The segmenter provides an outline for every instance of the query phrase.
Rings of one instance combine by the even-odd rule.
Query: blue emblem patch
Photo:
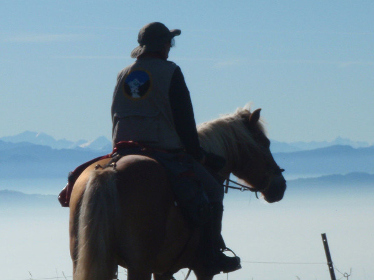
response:
[[[142,70],[137,70],[130,72],[125,79],[124,86],[125,97],[135,100],[145,98],[151,87],[151,80],[150,76],[146,71]]]

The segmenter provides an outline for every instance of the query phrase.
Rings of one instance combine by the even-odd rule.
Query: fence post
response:
[[[335,274],[334,271],[333,263],[331,257],[327,240],[326,234],[324,233],[320,235],[322,235],[322,239],[324,247],[327,260],[327,262],[329,269],[331,280],[336,280]]]

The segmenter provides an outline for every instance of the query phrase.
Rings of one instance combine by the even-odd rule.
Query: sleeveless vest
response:
[[[172,112],[169,100],[169,90],[172,77],[177,65],[173,62],[152,58],[137,59],[137,61],[124,69],[119,73],[116,86],[113,97],[112,109],[113,133],[113,145],[120,141],[135,141],[143,143],[154,148],[167,149],[182,149],[183,145],[176,131],[173,119]]]

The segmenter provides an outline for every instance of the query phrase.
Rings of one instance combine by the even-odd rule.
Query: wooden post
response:
[[[333,263],[331,257],[327,240],[326,234],[324,233],[320,235],[322,235],[322,239],[324,247],[327,260],[327,262],[329,269],[331,280],[336,280],[335,274],[334,271]]]

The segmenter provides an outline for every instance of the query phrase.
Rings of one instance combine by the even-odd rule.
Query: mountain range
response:
[[[271,150],[276,153],[281,152],[294,152],[298,151],[311,150],[328,147],[333,146],[350,146],[354,148],[365,148],[370,146],[370,144],[366,142],[360,141],[353,141],[346,138],[338,137],[332,141],[323,141],[317,142],[319,141],[303,142],[299,141],[299,142],[286,143],[273,140],[271,142]]]
[[[110,152],[113,144],[105,136],[101,136],[93,140],[85,140],[71,141],[64,139],[57,140],[51,136],[42,132],[25,131],[19,134],[11,136],[1,137],[0,141],[15,143],[20,143],[25,142],[40,145],[48,146],[54,149],[71,149],[80,148],[98,151],[102,151],[106,153]],[[329,142],[329,141],[296,142],[288,143],[271,140],[271,149],[273,153],[286,152],[293,152],[306,150],[310,150],[332,146],[341,145],[347,145],[356,148],[370,147],[370,143],[359,141],[354,141],[344,138],[338,137],[334,140]]]
[[[81,148],[99,151],[110,151],[112,146],[111,142],[106,137],[102,136],[90,141],[85,140],[71,141],[65,139],[61,139],[57,140],[51,136],[42,132],[36,132],[26,131],[19,134],[12,136],[1,137],[0,140],[1,141],[13,143],[20,143],[24,142],[31,143],[37,145],[49,146],[54,149],[70,149]]]
[[[31,132],[26,132],[13,136],[0,138],[0,178],[59,178],[66,177],[68,173],[84,162],[111,152],[111,142],[103,136],[90,142],[82,140],[75,142],[64,140],[56,140],[47,134]],[[289,179],[308,177],[315,177],[334,174],[346,174],[354,172],[361,172],[374,174],[374,147],[362,142],[353,142],[346,139],[338,138],[334,142],[288,143],[274,142],[273,153],[275,159],[279,166],[286,169],[285,176]],[[334,145],[337,143],[350,143],[353,145]],[[323,146],[314,149],[315,146]],[[329,143],[333,145],[326,146]]]
[[[15,143],[5,142],[0,140],[0,178],[43,178],[66,177],[68,173],[73,170],[79,165],[96,157],[101,156],[108,153],[81,148],[67,149],[54,149],[48,146],[38,145],[26,142]]]

